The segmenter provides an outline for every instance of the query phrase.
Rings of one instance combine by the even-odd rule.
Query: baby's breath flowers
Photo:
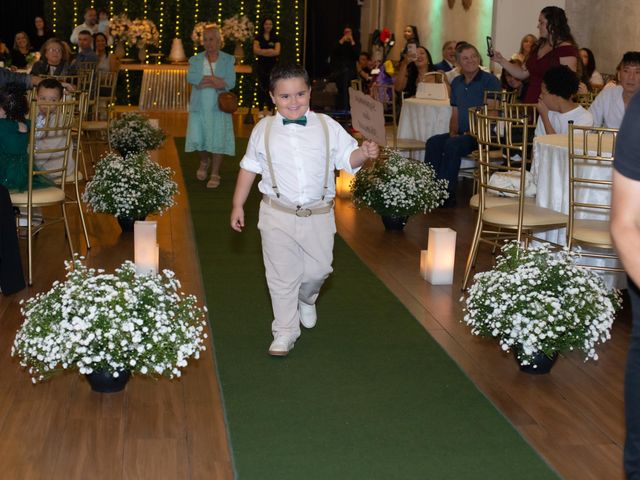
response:
[[[388,158],[376,160],[374,164],[369,167],[362,168],[355,176],[351,184],[352,197],[354,204],[358,207],[369,207],[382,216],[397,217],[406,217],[419,213],[425,213],[441,205],[448,196],[447,189],[448,181],[437,178],[432,167],[422,162],[404,158],[395,150],[387,149]]]
[[[172,178],[174,172],[170,167],[163,167],[151,159],[146,152],[130,155],[124,158],[117,154],[110,153],[101,158],[96,166],[94,178],[86,185],[83,199],[94,212],[111,214],[119,218],[144,219],[148,214],[156,212],[161,213],[174,204],[174,197],[177,192],[177,185]]]
[[[71,262],[66,262],[67,273],[65,282],[55,282],[50,290],[30,298],[22,307],[24,322],[17,333],[12,349],[12,356],[20,356],[20,363],[28,369],[34,383],[45,379],[60,370],[75,369],[84,374],[99,372],[113,373],[125,370],[137,373],[155,376],[179,377],[191,358],[198,359],[201,351],[205,351],[205,309],[198,306],[195,296],[183,293],[179,282],[172,271],[166,270],[156,275],[137,275],[134,264],[128,260],[112,274],[86,267],[78,258]]]
[[[123,156],[141,152],[155,150],[161,146],[166,136],[162,130],[151,125],[148,118],[142,115],[135,113],[126,113],[116,120],[112,122],[110,129],[110,145]]]
[[[476,274],[466,297],[464,322],[471,326],[473,334],[498,338],[502,349],[506,351],[514,348],[522,365],[530,365],[536,353],[543,352],[549,357],[558,352],[577,349],[586,353],[586,359],[598,359],[594,346],[610,339],[610,332],[615,314],[622,304],[618,290],[608,291],[600,275],[592,270],[577,266],[575,262],[575,253],[565,250],[553,253],[546,244],[524,248],[513,241],[505,244],[493,270]]]

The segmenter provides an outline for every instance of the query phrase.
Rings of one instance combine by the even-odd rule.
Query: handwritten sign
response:
[[[354,128],[362,133],[366,139],[372,140],[381,146],[386,146],[386,137],[384,117],[384,108],[382,103],[367,95],[362,92],[352,88],[349,88],[350,103],[352,122]]]

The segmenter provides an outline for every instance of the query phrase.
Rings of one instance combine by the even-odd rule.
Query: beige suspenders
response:
[[[324,114],[316,114],[322,126],[325,139],[325,170],[323,188],[322,200],[324,200],[328,189],[328,185],[330,162],[330,141],[328,125],[324,116]],[[273,190],[277,198],[279,198],[280,194],[278,189],[273,166],[269,147],[271,127],[275,116],[270,116],[266,118],[266,126],[264,136],[265,150],[267,163],[269,170]]]

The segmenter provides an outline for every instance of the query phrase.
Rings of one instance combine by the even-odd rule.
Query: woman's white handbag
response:
[[[417,84],[416,98],[422,99],[441,100],[448,100],[448,94],[446,86],[444,83],[421,83],[423,82]]]

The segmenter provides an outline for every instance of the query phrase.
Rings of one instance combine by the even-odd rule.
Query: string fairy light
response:
[[[176,0],[176,12],[175,33],[175,38],[180,38],[180,13],[181,9],[180,0]]]
[[[217,17],[217,21],[218,25],[222,25],[222,0],[219,0],[218,3]]]
[[[295,31],[294,36],[295,53],[296,63],[301,64],[301,55],[300,32],[300,28],[299,5],[299,0],[294,0],[294,14],[295,18],[294,25]]]
[[[256,0],[255,11],[254,33],[254,37],[257,37],[260,31],[260,26],[261,28],[260,22],[262,21],[261,16],[261,0]],[[257,100],[258,95],[259,83],[256,76],[254,83],[253,96],[250,108],[254,108],[258,107],[258,98]]]
[[[159,26],[159,30],[160,44],[162,47],[164,35],[164,0],[160,0]],[[160,56],[159,56],[157,57],[156,58],[156,63],[160,65]]]
[[[54,34],[57,33],[57,1],[53,0],[52,5],[52,30]]]

